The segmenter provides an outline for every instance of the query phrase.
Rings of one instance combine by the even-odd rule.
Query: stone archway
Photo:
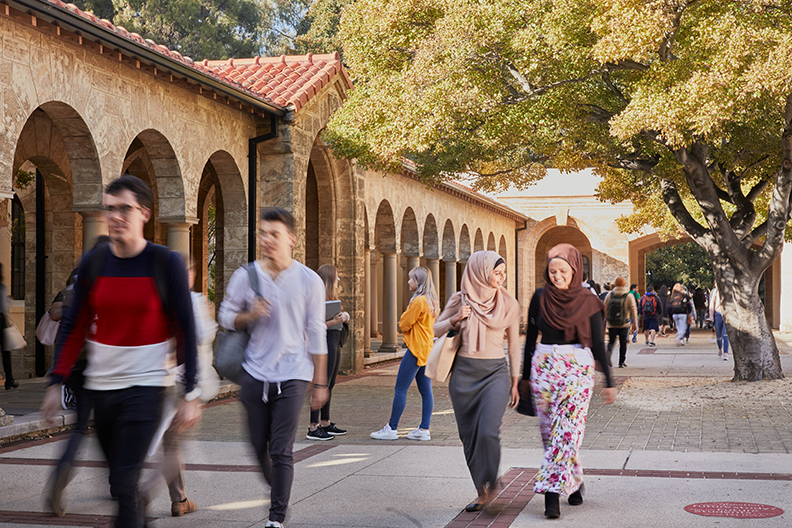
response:
[[[490,251],[497,252],[497,248],[494,234],[490,231],[487,241],[487,251]]]
[[[427,216],[424,222],[423,239],[423,251],[426,264],[432,276],[432,280],[440,298],[443,296],[439,293],[442,291],[441,286],[440,249],[438,231],[437,225],[434,217],[430,212]]]
[[[544,273],[548,251],[557,244],[563,243],[567,243],[572,245],[578,249],[583,257],[584,265],[584,273],[588,265],[588,272],[590,277],[590,272],[593,253],[590,241],[583,232],[572,226],[567,225],[563,226],[555,226],[545,231],[538,240],[535,247],[535,264],[534,275],[536,283],[534,289],[540,285],[539,283],[543,281]]]
[[[31,264],[24,266],[24,303],[23,314],[25,338],[28,344],[24,351],[12,351],[12,365],[17,377],[33,374],[43,377],[51,361],[51,347],[45,347],[34,337],[37,323],[49,307],[56,293],[63,289],[85,246],[91,245],[98,234],[107,233],[100,215],[102,188],[101,169],[93,137],[85,122],[75,109],[63,102],[47,102],[35,109],[22,127],[16,145],[12,167],[12,172],[17,184],[17,195],[25,220],[24,261]],[[4,200],[3,212],[10,213],[10,200]]]
[[[144,237],[155,243],[168,246],[173,250],[178,251],[186,257],[190,257],[190,227],[199,221],[195,218],[187,218],[185,214],[186,208],[184,187],[180,166],[175,153],[168,139],[157,130],[147,129],[138,134],[131,143],[126,153],[122,167],[122,173],[128,173],[143,180],[151,187],[154,194],[153,216],[144,229]]]
[[[655,232],[629,241],[629,269],[630,283],[638,284],[638,292],[646,292],[646,257],[648,253],[661,248],[686,243],[694,243],[693,239],[687,236],[671,239],[663,240]],[[763,273],[762,284],[764,289],[765,315],[771,329],[779,330],[781,323],[781,256]]]
[[[444,305],[452,294],[456,292],[458,287],[457,268],[457,258],[458,260],[456,235],[452,221],[449,218],[444,225],[442,239],[442,258],[445,264],[440,271],[441,276],[439,289],[442,287],[445,293],[440,295]]]
[[[508,290],[510,284],[516,284],[516,278],[517,270],[509,269],[512,267],[509,262],[507,244],[505,236],[501,235],[498,246],[498,253],[503,259],[507,266],[507,277],[505,285]]]
[[[329,264],[336,265],[336,252],[337,199],[336,180],[329,151],[324,147],[323,143],[317,138],[311,151],[307,170],[305,190],[305,265],[316,271],[322,264]]]
[[[484,243],[483,234],[480,228],[477,228],[474,240],[473,252],[482,251],[485,249]]]
[[[378,310],[382,317],[381,329],[382,341],[380,352],[395,352],[400,348],[397,343],[397,290],[398,272],[396,232],[393,209],[387,200],[383,200],[378,207],[375,224],[375,238],[376,252],[381,262],[381,273],[377,275],[382,277],[382,285],[380,298],[380,310]]]
[[[411,296],[407,284],[409,271],[414,268],[420,266],[420,239],[417,221],[415,213],[412,207],[407,207],[404,212],[402,218],[400,234],[402,255],[401,260],[402,267],[401,280],[399,287],[399,295],[400,299],[399,304],[402,310],[406,309],[409,303]]]
[[[232,156],[227,151],[216,151],[209,159],[204,167],[199,187],[197,207],[198,223],[192,228],[192,256],[195,266],[195,290],[203,292],[216,308],[220,307],[230,277],[236,269],[247,261],[247,208],[243,206],[247,201],[247,197],[238,168]]]

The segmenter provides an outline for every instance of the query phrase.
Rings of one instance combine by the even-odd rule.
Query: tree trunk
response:
[[[765,315],[765,307],[758,294],[758,286],[763,270],[757,272],[747,265],[737,265],[723,257],[713,259],[714,274],[721,298],[722,312],[734,361],[734,381],[757,381],[767,379],[783,379],[778,349]]]

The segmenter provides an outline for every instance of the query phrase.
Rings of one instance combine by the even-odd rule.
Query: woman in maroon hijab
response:
[[[549,250],[545,272],[545,287],[536,291],[530,303],[523,372],[523,378],[530,380],[545,450],[543,461],[534,486],[534,492],[545,494],[545,517],[556,518],[560,516],[559,494],[567,494],[569,505],[580,505],[583,501],[582,467],[579,460],[579,451],[583,438],[588,407],[594,387],[594,362],[598,361],[606,378],[607,388],[602,391],[606,405],[614,402],[616,396],[607,362],[604,343],[605,313],[603,303],[582,286],[582,257],[578,250],[569,244],[560,244]],[[539,332],[543,333],[541,343],[536,343]]]

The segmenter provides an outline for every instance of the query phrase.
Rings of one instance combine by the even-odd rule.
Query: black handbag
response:
[[[517,413],[527,416],[536,416],[536,410],[534,405],[533,396],[531,389],[529,380],[522,379],[519,383],[519,387],[520,399],[516,408],[515,409]]]
[[[220,375],[238,384],[243,370],[242,365],[244,361],[246,349],[250,338],[250,333],[246,330],[233,331],[228,330],[218,333],[215,345],[215,368]],[[246,266],[251,286],[257,297],[261,297],[258,286],[258,277],[253,262]]]
[[[339,346],[338,344],[339,349],[342,348],[347,341],[350,333],[350,328],[348,322],[342,324],[340,337],[339,342]]]

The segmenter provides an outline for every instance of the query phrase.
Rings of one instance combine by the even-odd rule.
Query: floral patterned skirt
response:
[[[532,358],[531,371],[531,384],[545,452],[534,487],[536,493],[554,492],[568,495],[577,491],[582,483],[583,472],[579,457],[579,450],[583,439],[588,409],[594,385],[594,360],[590,349],[574,345],[551,345],[539,344]]]

